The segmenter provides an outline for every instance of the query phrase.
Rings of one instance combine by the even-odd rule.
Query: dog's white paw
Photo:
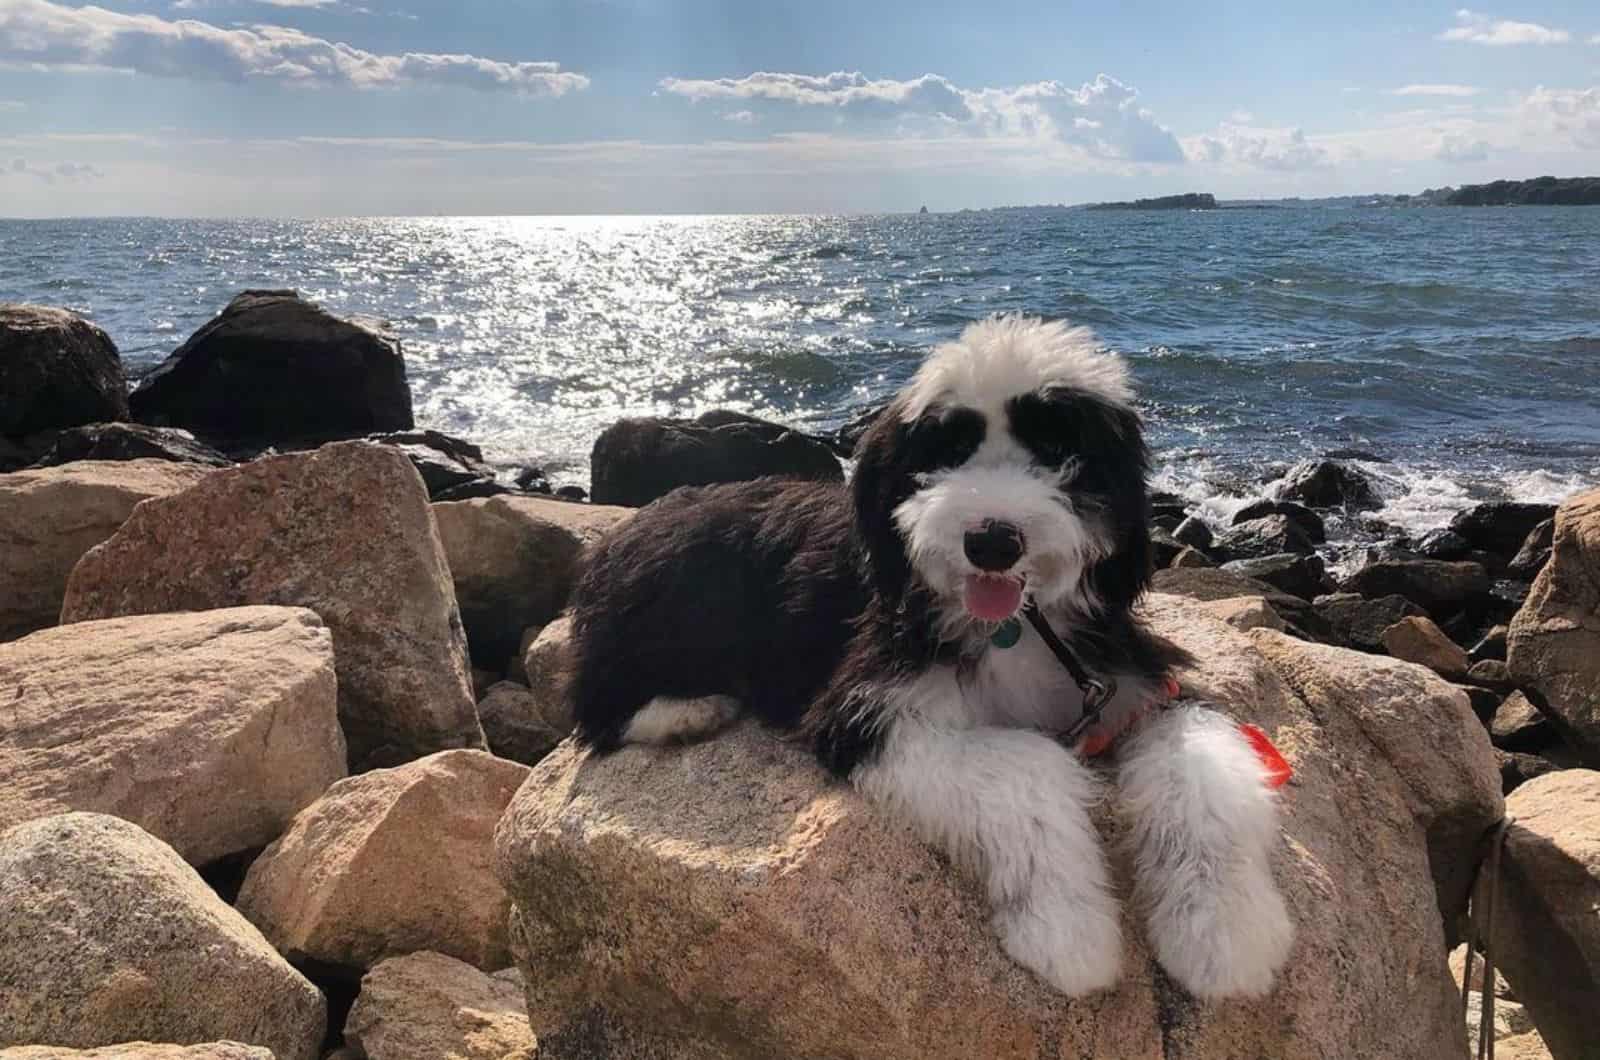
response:
[[[1206,999],[1264,995],[1271,989],[1275,975],[1287,959],[1295,933],[1285,905],[1265,865],[1253,862],[1231,867],[1228,878],[1210,886],[1192,888],[1182,895],[1171,895],[1154,910],[1149,919],[1151,941],[1160,964],[1191,994]]]
[[[994,924],[1007,955],[1065,994],[1075,997],[1111,987],[1120,975],[1122,956],[1122,940],[1116,902],[1109,895],[1092,904],[1074,904],[1055,897],[1034,894],[1009,905],[994,915]]]

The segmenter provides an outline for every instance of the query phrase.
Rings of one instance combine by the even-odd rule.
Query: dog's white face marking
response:
[[[1030,599],[1046,609],[1065,608],[1087,616],[1100,606],[1084,578],[1085,570],[1112,551],[1112,535],[1092,495],[1073,489],[1085,461],[1083,432],[1101,430],[1074,410],[1092,405],[1127,410],[1132,396],[1125,365],[1117,356],[1099,351],[1089,330],[1004,316],[970,326],[957,341],[936,348],[902,396],[901,415],[930,470],[916,475],[917,491],[896,507],[892,515],[920,581],[937,596],[946,635],[975,624],[994,623],[1016,614]],[[1096,438],[1088,448],[1121,440]]]

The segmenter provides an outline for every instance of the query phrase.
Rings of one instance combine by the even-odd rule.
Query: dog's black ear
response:
[[[1102,506],[1102,515],[1114,546],[1112,554],[1093,565],[1085,577],[1108,611],[1121,612],[1130,609],[1151,583],[1153,552],[1149,528],[1151,509],[1147,486],[1150,458],[1137,412],[1125,406],[1093,401],[1080,404],[1081,413],[1095,418],[1095,429],[1084,432],[1085,439],[1097,439],[1085,447],[1079,485],[1095,493]]]
[[[872,586],[885,601],[898,602],[906,595],[911,579],[911,566],[904,542],[893,523],[894,510],[913,493],[915,487],[908,465],[909,426],[903,420],[901,403],[896,401],[883,410],[855,446],[856,465],[852,481],[856,526],[865,548]]]

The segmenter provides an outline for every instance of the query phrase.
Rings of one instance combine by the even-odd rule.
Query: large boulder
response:
[[[527,1020],[522,976],[514,967],[491,976],[466,963],[438,953],[418,952],[380,962],[362,980],[359,995],[345,1025],[345,1039],[368,1060],[535,1060],[538,1046]]]
[[[72,574],[62,611],[63,623],[127,615],[263,604],[307,607],[319,613],[334,634],[340,713],[353,768],[399,762],[444,748],[484,746],[468,675],[465,639],[442,546],[421,481],[402,453],[391,448],[355,442],[328,445],[314,452],[266,458],[213,473],[190,490],[140,506],[115,535],[84,557]]]
[[[253,607],[106,620],[47,630],[0,647],[0,693],[6,701],[8,737],[0,740],[0,828],[75,809],[111,814],[136,823],[197,865],[263,846],[279,835],[295,814],[345,774],[345,743],[337,721],[333,639],[316,614],[299,608]]]
[[[1500,815],[1499,779],[1486,737],[1461,695],[1417,667],[1297,641],[1264,629],[1241,635],[1187,603],[1157,596],[1150,605],[1156,628],[1198,656],[1198,667],[1182,675],[1185,693],[1219,702],[1266,729],[1297,771],[1282,800],[1284,835],[1274,872],[1298,929],[1295,947],[1273,993],[1252,1004],[1200,1005],[1157,970],[1130,909],[1124,979],[1116,990],[1068,1001],[1003,956],[976,888],[958,869],[821,771],[803,748],[748,723],[685,749],[630,748],[595,759],[566,742],[540,764],[508,809],[496,834],[497,870],[513,896],[515,949],[527,980],[528,1014],[546,1060],[580,1056],[969,1058],[975,1056],[1241,1057],[1380,1056],[1456,1059],[1466,1050],[1458,996],[1450,978],[1435,873],[1463,893],[1483,830]],[[1115,870],[1126,892],[1126,856],[1114,852]]]
[[[412,404],[400,342],[372,322],[336,317],[292,291],[243,291],[139,383],[129,400],[133,417],[141,423],[188,428],[205,435],[231,439],[284,440],[341,438],[413,428]]]
[[[600,434],[591,453],[592,499],[597,503],[639,507],[680,486],[742,481],[773,475],[836,481],[843,479],[840,464],[826,443],[778,424],[723,410],[714,410],[692,420],[651,417],[620,420]]]
[[[1204,602],[1227,600],[1238,597],[1262,597],[1285,621],[1289,632],[1307,639],[1330,640],[1330,630],[1308,601],[1281,591],[1277,587],[1234,571],[1196,567],[1176,567],[1154,571],[1152,585],[1155,592],[1185,597]]]
[[[442,752],[397,768],[377,770],[339,782],[295,818],[289,829],[252,863],[235,905],[283,953],[297,964],[360,971],[388,958],[422,950],[436,951],[493,971],[511,964],[506,937],[507,896],[492,872],[492,835],[498,818],[529,769],[481,751]]]
[[[1417,558],[1393,557],[1369,562],[1349,576],[1340,588],[1370,598],[1398,595],[1413,602],[1436,618],[1442,618],[1480,603],[1490,593],[1491,583],[1488,573],[1482,565],[1474,562],[1454,562]]]
[[[1493,922],[1495,961],[1527,1010],[1556,1060],[1576,1060],[1597,1055],[1596,1013],[1600,1011],[1600,829],[1600,772],[1576,769],[1541,775],[1519,786],[1506,802],[1511,821],[1506,837]],[[1479,883],[1478,900],[1486,901],[1487,879]]]
[[[1524,540],[1516,553],[1507,564],[1505,574],[1509,577],[1532,582],[1549,559],[1553,544],[1554,520],[1553,516],[1536,525]]]
[[[1557,741],[1558,736],[1548,719],[1521,691],[1514,691],[1501,702],[1490,719],[1489,729],[1493,745],[1507,752],[1534,752],[1545,749]]]
[[[154,460],[138,460],[120,463],[88,462],[0,475],[0,604],[0,641],[57,624],[69,574],[85,552],[112,536],[141,501],[178,492],[203,479],[209,469]]]
[[[550,622],[563,609],[580,570],[580,560],[587,544],[631,514],[631,509],[601,505],[576,504],[550,498],[501,496],[433,505],[472,657],[478,665],[501,671],[518,652],[524,630]]]
[[[53,1046],[22,1046],[0,1049],[0,1060],[275,1060],[269,1049],[233,1042],[216,1042],[187,1046],[141,1042],[132,1042],[83,1050]]]
[[[1332,460],[1302,461],[1287,472],[1277,489],[1278,499],[1299,502],[1314,508],[1376,509],[1382,506],[1382,502],[1370,478],[1358,469]]]
[[[1551,557],[1534,582],[1524,604],[1511,623],[1507,641],[1507,667],[1511,678],[1523,687],[1535,690],[1563,735],[1592,765],[1600,766],[1600,494],[1599,490],[1572,498],[1556,514]]]
[[[100,421],[127,418],[129,410],[123,367],[116,346],[102,329],[69,311],[33,305],[0,302],[0,435],[20,435]]]
[[[405,453],[422,478],[431,499],[435,500],[454,491],[474,486],[487,489],[499,488],[496,482],[494,469],[486,464],[480,447],[470,442],[433,430],[413,430],[369,435],[366,440],[380,444],[395,446]]]
[[[1515,555],[1529,535],[1540,523],[1554,516],[1554,505],[1510,502],[1490,502],[1459,512],[1451,521],[1448,528],[1467,542],[1471,548],[1487,552],[1505,561]]]
[[[57,431],[49,449],[34,463],[34,467],[48,467],[82,460],[117,461],[152,459],[219,467],[229,466],[234,462],[217,450],[197,440],[190,432],[175,428],[162,428],[129,423],[95,423]]]
[[[321,993],[286,963],[245,919],[226,905],[173,850],[129,822],[100,814],[72,813],[27,822],[0,834],[0,1046],[42,1043],[83,1048],[140,1040],[181,1044],[232,1041],[268,1048],[278,1060],[315,1060],[325,1031],[326,1005]]]

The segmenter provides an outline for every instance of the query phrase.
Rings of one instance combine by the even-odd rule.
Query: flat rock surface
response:
[[[43,631],[0,647],[0,701],[7,705],[0,719],[0,828],[74,809],[106,813],[133,821],[196,865],[265,845],[281,833],[295,814],[345,774],[345,743],[337,723],[333,639],[316,614],[301,608],[253,607],[105,620]]]
[[[361,991],[345,1025],[345,1038],[369,1060],[536,1060],[537,1044],[527,1021],[522,976],[515,968],[491,976],[468,964],[437,953],[421,952],[383,961],[362,979]]]

